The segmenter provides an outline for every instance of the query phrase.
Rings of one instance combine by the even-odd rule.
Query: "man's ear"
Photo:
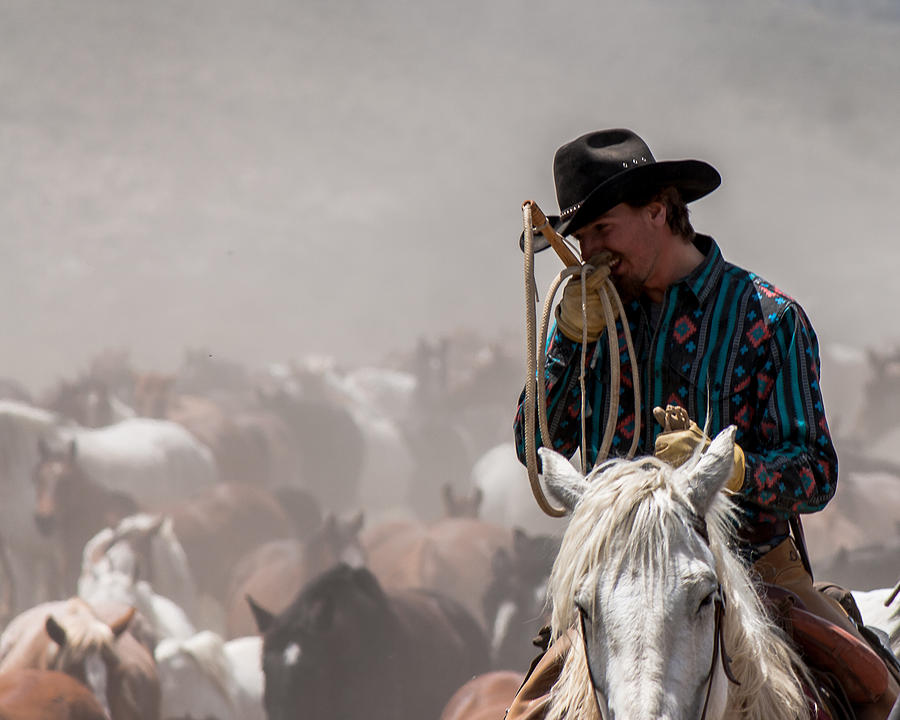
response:
[[[652,224],[660,227],[666,223],[667,217],[667,209],[664,203],[657,201],[651,201],[646,207],[648,214],[648,216]]]

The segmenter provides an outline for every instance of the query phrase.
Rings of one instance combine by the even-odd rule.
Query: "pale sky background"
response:
[[[802,302],[824,343],[883,344],[900,339],[900,80],[900,2],[896,0],[639,0],[614,2],[579,0],[377,0],[157,0],[139,3],[122,0],[0,0],[0,373],[37,391],[61,376],[72,377],[103,347],[127,347],[140,369],[174,369],[186,346],[205,346],[220,356],[254,365],[317,353],[334,355],[349,364],[379,361],[385,354],[463,327],[510,339],[523,334],[523,297],[520,203],[532,197],[548,212],[556,209],[550,167],[556,146],[591,129],[626,125],[644,136],[658,159],[697,157],[716,165],[724,179],[719,191],[692,206],[694,225],[717,238],[727,258],[768,278]],[[539,283],[543,288],[559,267],[554,256],[538,257]]]

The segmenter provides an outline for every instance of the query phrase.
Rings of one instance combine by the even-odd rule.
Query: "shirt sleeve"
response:
[[[582,344],[569,340],[555,326],[547,345],[544,381],[547,392],[548,428],[552,437],[553,450],[571,458],[579,447],[581,440],[581,407],[579,373]],[[517,452],[520,462],[526,464],[524,410],[526,393],[522,390],[513,427]],[[587,363],[585,382],[587,388],[597,388],[598,386],[592,366],[602,366],[592,360],[597,344],[592,342],[585,347]],[[544,445],[536,416],[535,421],[536,449]],[[599,396],[596,392],[588,395],[596,403]],[[590,418],[592,409],[589,405],[585,411],[586,418]],[[606,337],[604,332],[600,340]]]
[[[762,413],[754,433],[742,445],[746,460],[745,481],[740,493],[740,504],[759,521],[772,521],[799,513],[809,513],[821,510],[834,495],[837,481],[837,455],[827,425],[819,381],[819,358],[817,340],[805,313],[796,303],[790,302],[773,324],[764,363],[758,370],[756,379]]]

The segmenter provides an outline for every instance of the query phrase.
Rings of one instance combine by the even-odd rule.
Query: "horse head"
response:
[[[480,509],[483,498],[483,491],[477,487],[472,488],[467,494],[458,493],[450,483],[444,483],[441,488],[441,494],[444,511],[444,517],[454,518],[455,517],[478,518],[480,514]]]
[[[364,515],[361,510],[351,515],[343,517],[328,512],[322,524],[312,535],[306,545],[306,554],[312,568],[323,571],[339,562],[355,567],[364,566],[366,558],[359,536],[364,523]]]
[[[356,717],[367,702],[376,704],[379,693],[378,679],[384,677],[384,666],[395,662],[383,660],[394,650],[398,632],[397,621],[384,591],[369,570],[340,563],[308,583],[290,606],[277,616],[247,598],[263,638],[264,703],[270,720],[286,720],[298,717]],[[383,709],[371,708],[372,717],[391,717],[380,714]]]
[[[553,638],[570,631],[575,639],[551,701],[550,720],[567,716],[628,720],[716,720],[735,713],[747,718],[797,718],[807,711],[802,688],[791,666],[798,659],[765,616],[743,564],[730,550],[736,512],[722,489],[730,473],[735,431],[730,427],[717,436],[705,454],[678,470],[654,458],[609,461],[585,478],[563,456],[541,448],[545,482],[572,515],[550,579]]]
[[[519,528],[514,528],[512,546],[498,548],[492,557],[491,578],[482,599],[484,614],[491,632],[491,650],[494,667],[526,668],[534,656],[533,638],[538,634],[540,628],[549,622],[547,588],[553,561],[559,550],[560,538],[549,535],[532,535]]]
[[[38,529],[47,536],[53,533],[60,519],[60,507],[66,506],[69,500],[76,497],[87,480],[77,461],[77,445],[75,440],[71,440],[64,450],[54,450],[41,438],[38,443],[39,460],[33,471],[33,479],[36,495],[36,502],[34,516]]]
[[[59,617],[50,613],[45,620],[45,628],[48,636],[56,644],[56,650],[52,654],[51,669],[59,670],[77,679],[90,689],[109,714],[116,703],[114,678],[119,672],[119,667],[122,661],[116,645],[117,638],[125,632],[135,613],[133,607],[109,625],[98,619],[89,606],[78,598],[72,598],[65,607],[64,612]]]

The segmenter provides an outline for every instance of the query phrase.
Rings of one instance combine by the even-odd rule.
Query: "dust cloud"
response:
[[[186,347],[204,347],[220,356],[254,365],[317,353],[361,364],[461,327],[519,343],[523,324],[522,259],[516,245],[522,200],[534,198],[548,211],[556,208],[549,165],[558,144],[598,127],[629,126],[646,138],[658,159],[697,157],[713,163],[723,175],[723,187],[693,207],[695,227],[716,237],[728,259],[753,269],[802,301],[824,344],[878,345],[900,338],[895,312],[900,296],[896,209],[900,195],[900,91],[900,12],[887,0],[724,3],[708,0],[426,2],[171,0],[154,2],[13,0],[0,7],[0,373],[36,390],[79,369],[103,347],[128,347],[138,368],[173,369]],[[540,287],[558,270],[554,257],[538,258]]]

